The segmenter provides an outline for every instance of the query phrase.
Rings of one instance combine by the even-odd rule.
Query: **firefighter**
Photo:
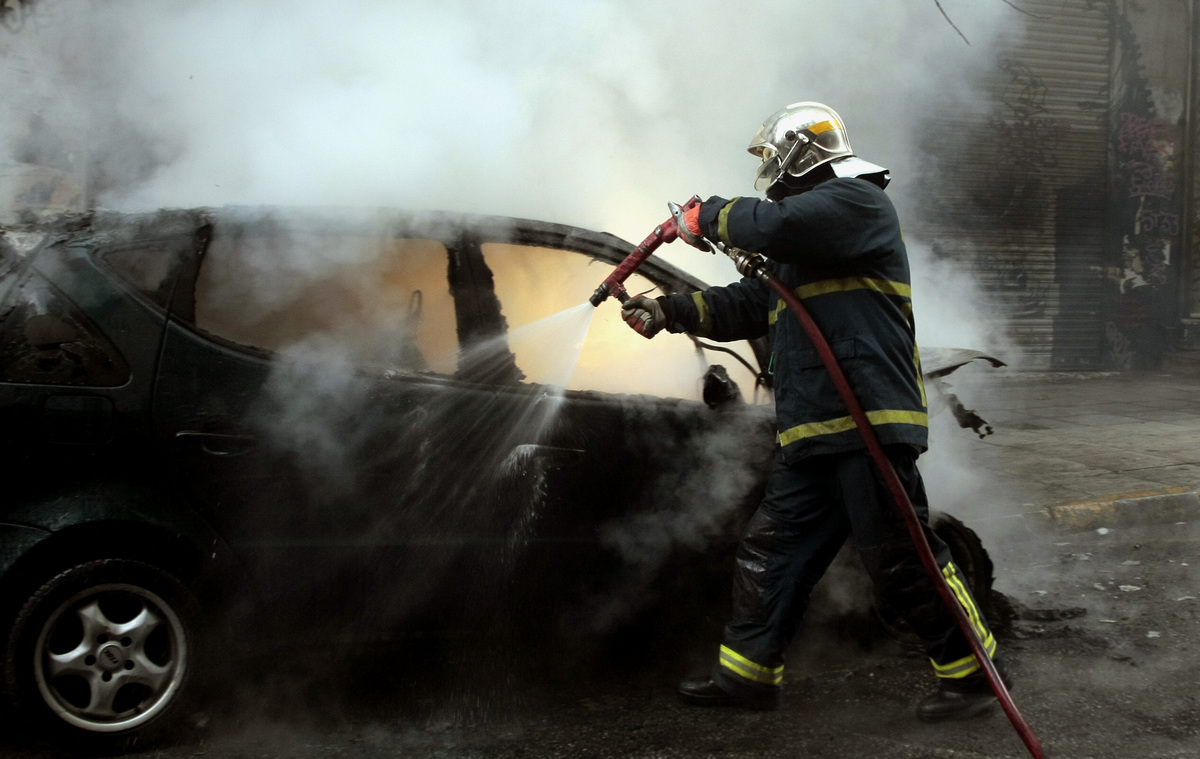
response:
[[[937,676],[938,690],[918,704],[917,717],[927,721],[958,719],[982,712],[996,700],[967,639],[924,570],[905,523],[814,346],[779,297],[760,279],[746,279],[695,293],[633,298],[622,307],[625,320],[647,338],[664,329],[722,341],[769,336],[778,430],[774,462],[763,498],[739,546],[733,586],[733,612],[710,677],[682,682],[677,693],[687,704],[772,709],[779,705],[786,650],[797,632],[814,586],[851,534],[872,582],[919,635]],[[928,503],[916,459],[927,446],[927,407],[916,343],[908,261],[895,208],[884,192],[890,171],[854,156],[841,118],[826,105],[802,101],[779,110],[762,125],[747,149],[760,160],[755,186],[768,199],[711,197],[687,213],[680,236],[696,245],[700,236],[768,257],[772,272],[804,301],[830,345],[917,510],[939,566],[1007,683],[1008,676],[996,654],[996,642],[944,544],[928,526]]]

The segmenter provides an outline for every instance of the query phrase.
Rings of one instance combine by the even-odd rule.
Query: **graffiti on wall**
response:
[[[1141,66],[1141,48],[1127,13],[1135,11],[1113,4],[1113,28],[1117,45],[1113,109],[1110,122],[1114,163],[1112,213],[1111,305],[1105,331],[1105,364],[1123,370],[1157,367],[1177,316],[1175,291],[1182,226],[1181,214],[1178,127],[1157,116],[1148,81]]]
[[[1174,141],[1164,138],[1162,125],[1152,118],[1135,113],[1120,112],[1116,142],[1119,167],[1127,174],[1128,197],[1173,199],[1175,195],[1174,159],[1175,149]],[[1175,215],[1176,224],[1179,218]]]
[[[1181,217],[1175,201],[1177,183],[1175,167],[1175,142],[1165,137],[1165,126],[1150,117],[1128,112],[1119,112],[1115,144],[1116,162],[1118,170],[1119,205],[1128,207],[1119,217],[1124,223],[1121,230],[1122,273],[1118,283],[1119,295],[1128,295],[1139,288],[1158,288],[1167,285],[1170,274],[1172,243],[1181,231]]]
[[[930,131],[937,136],[923,147],[930,158],[924,181],[922,212],[939,235],[985,241],[992,248],[978,255],[967,245],[964,254],[1005,316],[1012,316],[1011,332],[1034,362],[1047,358],[1053,368],[1149,368],[1157,365],[1179,320],[1177,287],[1181,261],[1183,160],[1179,77],[1188,67],[1177,55],[1162,55],[1164,30],[1170,34],[1170,52],[1186,49],[1186,23],[1179,23],[1186,4],[1137,2],[1130,0],[1062,0],[1059,15],[1031,22],[1030,44],[1017,45],[1009,58],[1001,61],[986,128],[973,121],[968,129]],[[1070,40],[1061,52],[1051,49],[1050,39]],[[1077,14],[1087,23],[1071,24]]]

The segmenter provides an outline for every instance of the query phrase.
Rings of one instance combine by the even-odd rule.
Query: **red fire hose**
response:
[[[926,571],[970,643],[973,653],[985,672],[992,689],[1022,740],[1035,759],[1045,759],[1040,743],[1020,713],[965,611],[948,585],[934,557],[914,508],[903,486],[827,342],[800,299],[775,277],[764,269],[758,274],[779,296],[796,316],[817,350],[839,393],[850,412],[872,458],[881,472],[902,515]]]
[[[713,249],[730,257],[744,276],[761,279],[777,293],[796,317],[816,348],[871,455],[882,475],[903,517],[924,569],[965,635],[975,656],[1009,719],[1034,759],[1045,759],[1040,743],[1017,708],[967,614],[950,588],[937,564],[911,501],[820,329],[798,297],[767,270],[762,256],[705,241]],[[701,200],[694,196],[683,208],[671,202],[672,218],[657,227],[617,268],[597,289],[589,301],[596,306],[610,295],[616,295],[623,303],[628,297],[622,283],[660,244],[674,240],[683,221],[682,213]]]

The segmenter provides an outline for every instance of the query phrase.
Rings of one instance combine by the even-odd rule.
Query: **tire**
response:
[[[145,744],[184,711],[181,706],[189,692],[197,658],[200,608],[194,597],[176,577],[148,563],[122,559],[104,559],[80,563],[49,579],[30,595],[18,613],[4,649],[5,687],[18,713],[40,738],[91,751],[114,752]]]
[[[930,525],[933,530],[949,548],[956,568],[966,583],[985,618],[992,618],[994,567],[989,555],[977,534],[956,517],[940,512],[931,512]],[[876,595],[873,606],[876,618],[889,635],[917,645],[920,641],[886,600]]]

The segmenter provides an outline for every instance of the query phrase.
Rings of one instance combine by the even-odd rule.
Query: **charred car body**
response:
[[[765,343],[735,345],[725,367],[706,367],[712,349],[680,335],[674,347],[651,349],[613,316],[611,330],[587,328],[589,291],[631,247],[615,237],[560,225],[489,217],[226,209],[76,216],[0,230],[0,415],[7,496],[0,510],[0,633],[4,686],[12,705],[52,733],[99,745],[128,744],[169,721],[207,660],[205,642],[261,636],[259,622],[310,639],[393,635],[416,626],[474,623],[535,625],[540,633],[606,629],[644,607],[669,562],[727,560],[769,465],[773,414],[736,390],[767,385]],[[699,282],[653,258],[629,282],[629,291],[691,292]],[[980,596],[992,575],[985,556],[960,535],[959,558]],[[925,369],[940,376],[979,354],[959,352]]]

